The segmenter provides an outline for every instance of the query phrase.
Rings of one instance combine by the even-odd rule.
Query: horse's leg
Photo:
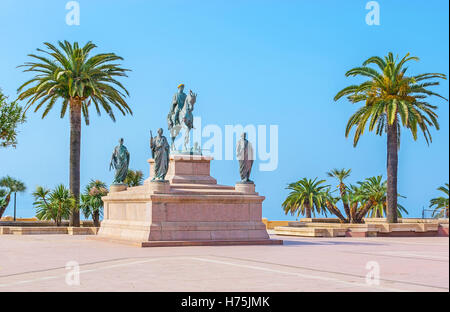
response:
[[[175,150],[175,146],[174,141],[175,141],[175,137],[171,137],[171,149],[172,151]]]
[[[171,130],[171,136],[172,142],[171,149],[174,150],[176,149],[175,144],[175,140],[178,135],[180,131],[180,126],[176,125],[178,126],[174,126]]]
[[[188,150],[190,138],[190,128],[188,127],[186,127],[185,139],[184,140],[185,150],[188,151],[189,149]]]
[[[175,143],[174,143],[176,135],[174,135],[174,128],[173,126],[170,130],[171,140],[171,149],[172,151],[175,150]]]

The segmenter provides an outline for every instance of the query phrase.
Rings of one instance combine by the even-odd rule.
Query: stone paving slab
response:
[[[449,239],[444,237],[396,238],[315,238],[283,237],[285,245],[263,246],[197,246],[143,249],[119,244],[90,240],[83,236],[51,235],[16,236],[6,235],[0,237],[0,292],[15,291],[227,291],[335,291],[340,292],[369,291],[449,291]],[[80,266],[80,285],[69,286],[66,282],[67,273],[66,264],[75,260]],[[375,264],[379,269],[380,285],[368,285],[365,278]],[[272,239],[280,238],[271,234]]]

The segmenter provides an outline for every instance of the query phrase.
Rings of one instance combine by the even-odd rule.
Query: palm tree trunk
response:
[[[357,203],[352,203],[350,212],[350,216],[349,219],[350,223],[354,223],[356,218],[357,209],[358,207],[358,203],[356,202]]]
[[[75,199],[76,204],[71,213],[70,218],[70,226],[76,227],[80,227],[80,219],[78,207],[79,207],[80,187],[80,158],[81,136],[81,104],[79,100],[74,99],[70,99],[70,190]]]
[[[335,205],[331,204],[328,200],[326,203],[326,204],[329,211],[340,219],[341,223],[349,223],[348,218],[344,217],[344,216]]]
[[[355,222],[356,223],[362,223],[362,219],[365,217],[368,212],[372,207],[374,203],[370,198],[364,205],[364,206],[360,208],[360,210],[356,213]]]
[[[349,204],[348,201],[348,200],[346,197],[346,188],[345,184],[341,182],[339,186],[340,190],[341,199],[343,203],[345,214],[346,212],[347,218],[350,222],[351,217]]]
[[[95,227],[100,227],[99,218],[99,211],[97,210],[95,210],[92,215],[93,219],[93,222]]]
[[[6,209],[9,204],[11,196],[11,195],[9,192],[5,199],[5,205],[1,207],[0,208],[0,218],[2,217]]]
[[[380,210],[378,209],[377,208],[375,217],[377,218],[381,218]]]
[[[305,217],[307,218],[311,218],[311,208],[309,204],[307,203],[305,203]]]
[[[14,192],[14,221],[16,221],[16,196],[17,192]]]
[[[398,196],[397,187],[398,165],[398,145],[397,120],[392,125],[388,125],[387,156],[388,154],[387,161],[387,221],[389,223],[398,223],[397,208],[397,200]]]

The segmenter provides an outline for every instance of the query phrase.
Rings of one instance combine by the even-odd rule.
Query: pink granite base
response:
[[[438,229],[437,236],[442,237],[449,237],[449,228],[448,224],[445,225],[443,224],[438,227]]]
[[[244,193],[232,186],[218,185],[215,179],[209,175],[211,157],[197,156],[172,156],[170,160],[169,172],[166,178],[169,182],[165,185],[158,184],[159,182],[151,182],[152,174],[143,186],[133,187],[121,192],[110,192],[104,199],[104,219],[98,234],[98,238],[111,240],[126,241],[142,246],[181,246],[187,244],[205,245],[210,244],[220,245],[229,244],[275,244],[282,242],[270,240],[265,226],[262,222],[262,203],[265,198],[256,192]],[[153,161],[149,160],[152,168]]]

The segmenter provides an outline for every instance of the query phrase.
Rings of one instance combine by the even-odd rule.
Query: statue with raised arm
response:
[[[119,145],[115,147],[111,158],[110,167],[110,171],[113,167],[115,170],[115,174],[113,184],[123,184],[128,172],[129,163],[130,159],[130,155],[127,149],[123,144],[124,140],[122,137],[119,141]]]
[[[154,176],[152,181],[165,181],[165,177],[167,173],[169,164],[169,152],[170,148],[166,138],[163,134],[163,129],[159,128],[157,133],[159,134],[155,138],[151,137],[150,146],[152,151],[152,155],[154,159]]]
[[[250,176],[254,160],[253,149],[251,143],[247,140],[245,131],[241,136],[241,138],[238,142],[236,148],[236,155],[239,162],[239,169],[241,180],[239,183],[254,183],[250,180]]]
[[[179,116],[180,116],[180,112],[183,110],[185,102],[187,96],[184,92],[184,84],[180,84],[177,88],[178,90],[174,95],[172,99],[171,108],[169,113],[168,118],[169,129],[173,127],[181,124]]]
[[[184,84],[180,84],[178,87],[178,91],[175,94],[172,99],[171,108],[167,117],[168,127],[170,133],[171,139],[171,149],[175,151],[175,140],[182,128],[186,129],[184,140],[184,147],[185,151],[189,151],[189,135],[192,128],[193,130],[193,114],[194,106],[196,102],[197,94],[196,94],[190,90],[188,96],[184,92]]]

